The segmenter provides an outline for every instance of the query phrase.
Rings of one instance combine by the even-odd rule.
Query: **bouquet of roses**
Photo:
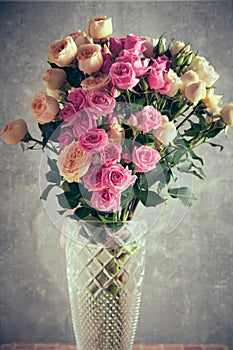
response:
[[[36,95],[31,104],[31,110],[41,132],[41,141],[32,137],[24,120],[11,120],[3,129],[1,133],[6,143],[13,145],[20,143],[24,149],[48,149],[54,152],[54,158],[48,157],[49,171],[46,176],[49,184],[40,197],[47,200],[48,193],[54,186],[63,189],[57,200],[63,209],[60,213],[65,213],[68,209],[72,209],[70,216],[76,220],[93,220],[105,223],[119,223],[131,220],[139,203],[145,206],[155,206],[164,202],[168,197],[179,198],[185,205],[190,206],[195,198],[187,187],[175,187],[168,184],[175,183],[179,173],[185,172],[203,179],[203,159],[197,155],[196,148],[204,143],[223,149],[221,145],[212,142],[213,138],[233,124],[233,102],[220,108],[222,96],[216,95],[214,85],[219,75],[204,57],[198,56],[189,45],[181,41],[167,43],[163,36],[157,39],[128,34],[121,38],[112,37],[112,22],[110,18],[100,17],[88,20],[87,34],[80,30],[52,43],[48,50],[48,61],[50,67],[43,76],[44,90]]]

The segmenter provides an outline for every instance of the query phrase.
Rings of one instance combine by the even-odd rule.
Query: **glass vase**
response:
[[[100,223],[73,222],[66,225],[66,255],[67,277],[73,328],[78,350],[128,350],[132,349],[138,321],[145,262],[145,242],[146,222],[128,222],[124,224],[104,225]]]

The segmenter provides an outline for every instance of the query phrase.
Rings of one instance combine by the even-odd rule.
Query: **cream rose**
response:
[[[169,121],[168,117],[164,115],[162,117],[162,124],[157,129],[153,131],[153,133],[157,140],[163,144],[164,146],[168,146],[170,142],[172,142],[177,135],[177,131],[175,125],[173,121]]]
[[[108,88],[110,80],[109,76],[106,74],[102,74],[95,77],[93,76],[87,78],[82,81],[81,84],[82,88],[87,91],[104,91],[108,90]]]
[[[79,31],[70,34],[68,35],[72,37],[77,47],[78,50],[80,46],[84,44],[90,44],[91,42],[91,40],[87,37],[85,32],[80,30],[77,30]]]
[[[47,69],[42,79],[46,88],[53,90],[55,90],[61,88],[64,84],[66,80],[67,76],[66,72],[62,69],[56,68],[49,68],[51,69]]]
[[[51,63],[55,63],[57,66],[62,67],[69,65],[76,57],[77,55],[77,47],[75,42],[71,36],[67,36],[67,37],[61,40],[58,40],[52,43],[48,50],[48,61]]]
[[[79,49],[77,59],[78,57],[78,66],[80,70],[90,75],[91,74],[99,71],[103,63],[103,58],[101,52],[101,46],[97,44],[87,44],[85,45],[81,45]]]
[[[179,52],[186,46],[185,51],[186,53],[190,51],[190,45],[185,46],[187,45],[182,41],[176,41],[173,45],[171,49],[171,52],[173,56],[177,54]]]
[[[193,103],[198,103],[199,101],[204,99],[206,95],[206,86],[204,82],[197,82],[199,83],[194,83],[185,88],[185,89],[184,93],[187,99]]]
[[[226,105],[221,109],[220,114],[221,117],[225,124],[229,126],[233,126],[233,103],[229,103],[231,104]]]
[[[59,111],[59,105],[56,99],[41,92],[35,96],[30,105],[31,110],[34,117],[39,124],[45,124],[50,122],[55,118]]]
[[[26,122],[22,119],[17,119],[19,120],[9,120],[9,121],[4,127],[1,132],[1,135],[4,140],[8,145],[12,145],[14,146],[20,142],[20,140],[22,140],[26,134],[28,130]]]
[[[202,101],[206,106],[210,108],[214,108],[222,104],[222,97],[223,96],[214,94],[214,88],[210,88],[206,90],[206,96]]]
[[[197,73],[200,79],[201,80],[206,83],[207,88],[208,87],[211,87],[218,79],[219,78],[219,74],[217,73],[212,65],[210,65],[208,61],[203,57],[199,56],[195,56],[189,68]]]
[[[80,178],[85,175],[88,170],[91,163],[91,154],[83,150],[79,146],[78,141],[74,141],[63,149],[58,157],[57,164],[59,171],[60,175],[63,176],[66,181],[70,182],[80,182]]]
[[[180,88],[181,91],[184,92],[185,88],[190,85],[194,83],[198,83],[200,81],[199,77],[197,73],[191,70],[189,70],[182,74],[180,78],[181,78],[182,86]]]
[[[168,69],[170,70],[164,75],[164,80],[169,83],[170,83],[170,88],[168,92],[166,94],[167,96],[172,97],[176,95],[178,91],[181,87],[182,86],[182,82],[180,78],[177,75],[172,69]]]
[[[88,35],[94,39],[104,39],[110,36],[112,36],[111,35],[113,31],[112,22],[112,18],[108,18],[105,16],[101,17],[97,17],[89,19],[88,18],[87,27],[87,31]]]

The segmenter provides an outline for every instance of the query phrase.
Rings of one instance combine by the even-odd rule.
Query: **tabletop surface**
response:
[[[136,344],[133,346],[133,350],[229,350],[229,348],[223,345],[219,344],[153,344]],[[0,345],[0,350],[77,350],[76,346],[72,344],[32,344],[15,343],[11,344],[4,344]]]

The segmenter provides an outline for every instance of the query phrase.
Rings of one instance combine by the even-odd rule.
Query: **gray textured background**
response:
[[[164,208],[159,220],[147,239],[148,250],[146,272],[139,325],[135,342],[148,343],[221,343],[233,347],[233,274],[232,199],[232,145],[233,130],[229,131],[232,140],[226,141],[222,135],[218,139],[226,146],[224,152],[220,153],[215,149],[204,147],[200,152],[206,159],[206,182],[195,180],[192,184],[198,201],[188,212],[174,201]],[[218,92],[224,95],[224,103],[232,102],[233,50],[232,19],[233,6],[232,2],[115,2],[70,2],[0,3],[1,50],[0,55],[0,100],[1,112],[0,129],[9,118],[25,118],[33,135],[38,133],[28,107],[35,94],[42,88],[41,77],[48,67],[46,61],[46,49],[52,41],[78,29],[86,27],[86,18],[104,14],[113,18],[115,36],[128,32],[157,37],[166,31],[168,38],[175,37],[189,42],[211,61],[221,76],[217,84]],[[21,152],[20,147],[13,148],[0,141],[1,162],[0,167],[1,190],[0,283],[0,343],[15,342],[74,342],[67,296],[64,253],[59,247],[59,233],[50,221],[39,198],[39,174],[40,152]]]

